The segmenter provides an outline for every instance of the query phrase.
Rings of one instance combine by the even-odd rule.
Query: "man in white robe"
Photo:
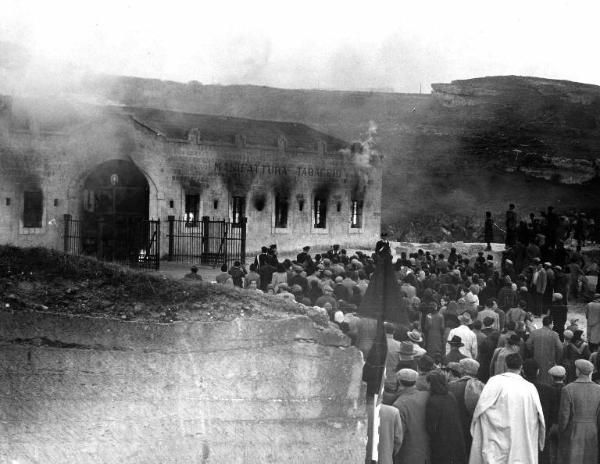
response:
[[[491,377],[482,392],[474,412],[471,429],[473,439],[469,464],[538,464],[538,450],[543,449],[545,437],[545,422],[537,390],[534,385],[520,376],[522,357],[517,353],[506,356],[507,372]]]

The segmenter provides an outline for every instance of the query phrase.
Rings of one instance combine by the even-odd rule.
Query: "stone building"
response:
[[[350,144],[302,124],[253,120],[152,109],[2,97],[0,107],[0,242],[26,246],[43,246],[62,249],[64,241],[64,218],[66,214],[81,221],[83,242],[97,227],[97,223],[117,216],[131,219],[161,219],[160,243],[163,256],[168,246],[164,226],[169,216],[183,222],[189,231],[199,226],[203,217],[238,223],[246,222],[246,251],[251,254],[263,245],[276,244],[281,251],[293,251],[306,244],[325,247],[335,243],[348,247],[372,247],[380,232],[382,169],[381,157],[364,144]],[[85,252],[94,253],[93,239],[88,241],[89,248]],[[128,228],[126,220],[116,227]]]

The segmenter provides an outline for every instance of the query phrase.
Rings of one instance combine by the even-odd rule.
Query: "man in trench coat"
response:
[[[591,381],[591,377],[594,367],[592,363],[584,359],[580,359],[575,362],[577,379],[562,389],[558,422],[559,432],[558,462],[573,464],[596,464],[598,460],[598,416],[600,408],[600,386]]]

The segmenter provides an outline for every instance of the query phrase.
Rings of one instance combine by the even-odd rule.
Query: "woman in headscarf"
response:
[[[441,371],[436,370],[429,373],[426,378],[430,388],[430,395],[426,408],[426,426],[430,440],[431,464],[465,464],[467,459],[463,428],[459,418],[458,404],[454,396],[448,390],[446,377]]]

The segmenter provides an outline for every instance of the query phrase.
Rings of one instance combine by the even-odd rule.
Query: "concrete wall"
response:
[[[284,463],[359,463],[364,459],[365,427],[364,392],[361,387],[361,355],[339,331],[320,327],[304,316],[268,321],[237,319],[230,323],[184,323],[164,324],[129,322],[26,312],[12,314],[0,312],[0,462],[31,463]]]

